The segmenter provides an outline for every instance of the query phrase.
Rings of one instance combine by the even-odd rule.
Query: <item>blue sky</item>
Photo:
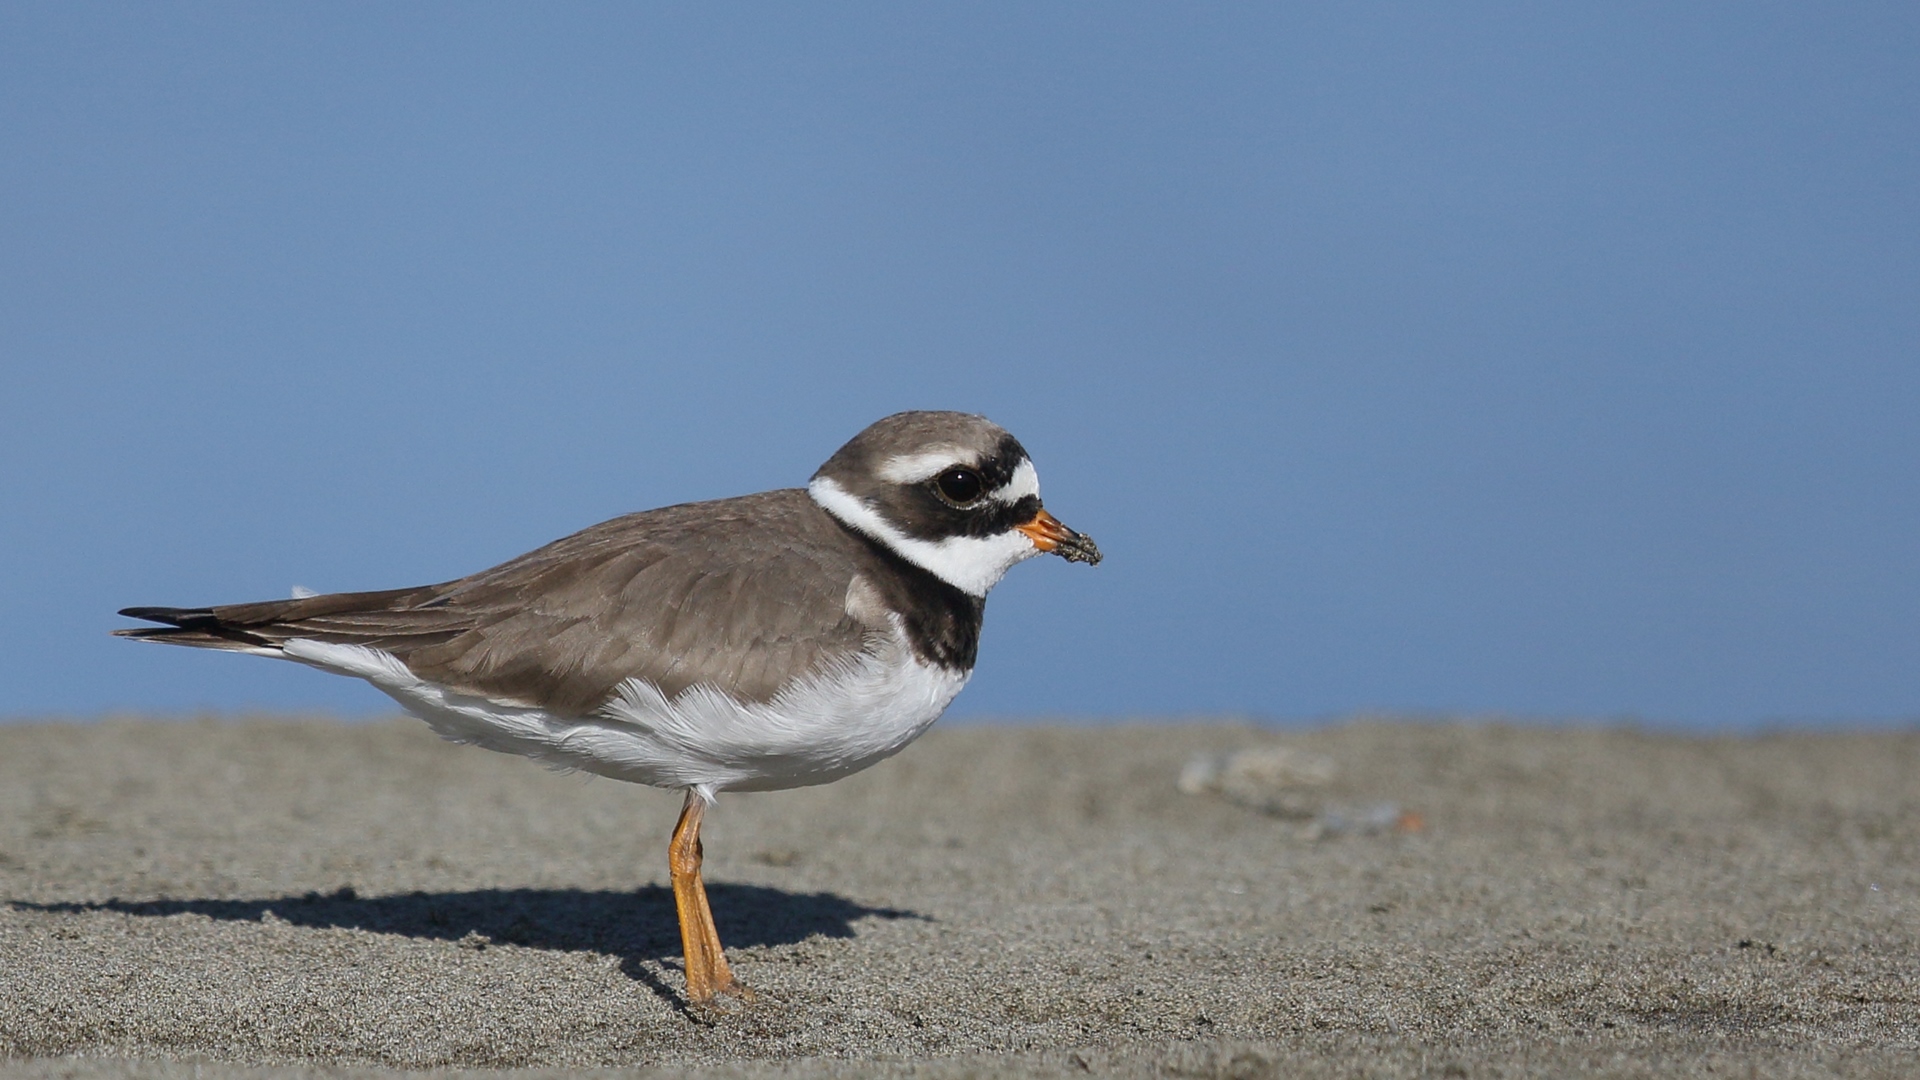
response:
[[[630,509],[796,484],[860,426],[901,407],[978,410],[1015,430],[1038,459],[1050,509],[1099,540],[1109,560],[1094,570],[1049,560],[1017,568],[992,596],[980,668],[956,716],[1248,715],[1294,721],[1381,708],[1710,726],[1920,716],[1920,9],[1910,5],[1153,5],[59,4],[0,7],[0,716],[252,709],[385,712],[375,691],[290,665],[110,640],[126,604],[195,604],[446,580]]]

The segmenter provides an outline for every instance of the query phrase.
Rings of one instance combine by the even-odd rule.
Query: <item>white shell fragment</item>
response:
[[[1179,778],[1179,789],[1186,794],[1217,794],[1228,801],[1280,817],[1312,818],[1321,802],[1314,791],[1328,786],[1337,771],[1331,758],[1286,746],[1271,745],[1218,754],[1198,754],[1188,761]]]
[[[1419,814],[1403,809],[1398,802],[1337,803],[1326,800],[1325,791],[1336,775],[1336,766],[1329,757],[1282,745],[1269,745],[1225,753],[1200,753],[1189,759],[1179,776],[1178,789],[1189,795],[1213,795],[1232,803],[1293,823],[1297,834],[1307,840],[1350,834],[1373,834],[1391,831],[1405,833],[1418,832],[1425,826]]]

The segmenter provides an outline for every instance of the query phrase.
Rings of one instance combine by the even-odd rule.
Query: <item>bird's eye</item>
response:
[[[957,466],[946,469],[935,477],[935,488],[943,498],[957,506],[967,506],[979,500],[985,491],[985,484],[980,474],[972,469]]]

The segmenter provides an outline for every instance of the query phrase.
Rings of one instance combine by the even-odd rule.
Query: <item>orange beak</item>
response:
[[[1020,532],[1027,536],[1038,551],[1056,554],[1070,561],[1096,564],[1101,561],[1102,556],[1092,539],[1069,528],[1042,508],[1030,521],[1016,527]]]

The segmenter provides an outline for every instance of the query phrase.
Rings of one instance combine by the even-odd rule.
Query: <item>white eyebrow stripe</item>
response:
[[[938,446],[921,452],[895,456],[882,463],[877,472],[883,480],[898,484],[913,484],[929,479],[950,465],[961,464],[971,466],[975,464],[971,453],[958,446]]]
[[[882,463],[877,472],[883,480],[899,484],[916,484],[929,479],[949,466],[958,465],[977,467],[968,453],[957,447],[940,447],[931,450],[893,457]],[[1010,505],[1030,496],[1038,497],[1040,488],[1036,469],[1030,460],[1024,459],[1015,468],[1008,482],[987,495],[994,501]]]
[[[1011,505],[1028,496],[1039,497],[1040,488],[1036,469],[1030,460],[1022,460],[1015,469],[1007,484],[991,492],[989,497],[996,502]]]

